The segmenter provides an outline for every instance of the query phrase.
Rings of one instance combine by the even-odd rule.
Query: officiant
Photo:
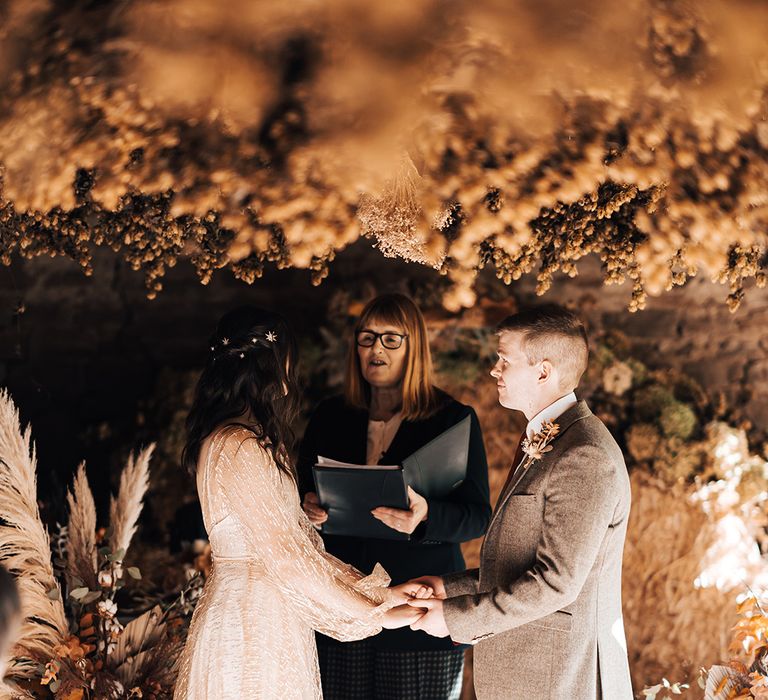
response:
[[[471,419],[466,479],[441,499],[427,498],[408,487],[409,509],[375,508],[371,514],[391,529],[410,535],[409,540],[381,539],[323,534],[327,551],[368,574],[379,561],[396,584],[424,574],[445,574],[465,569],[460,544],[484,535],[491,516],[486,456],[479,422],[473,408],[462,404],[433,385],[432,364],[425,321],[417,305],[403,294],[384,294],[369,301],[358,319],[347,359],[344,394],[322,402],[313,413],[303,437],[298,460],[299,486],[306,514],[320,531],[328,517],[315,492],[312,469],[319,456],[350,463],[395,465],[467,417]],[[407,629],[387,630],[369,640],[341,643],[318,634],[318,650],[324,697],[330,700],[349,698],[458,698],[461,691],[464,649],[449,641]]]

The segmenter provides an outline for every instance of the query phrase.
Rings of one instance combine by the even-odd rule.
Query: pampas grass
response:
[[[768,579],[768,563],[760,556],[751,519],[737,512],[708,514],[691,498],[693,489],[682,484],[672,486],[643,471],[635,470],[631,475],[633,501],[624,556],[623,583],[624,618],[634,687],[639,688],[662,677],[692,679],[699,668],[729,659],[730,630],[735,622],[736,597],[750,586],[761,587]],[[706,570],[723,572],[722,578],[702,576]],[[735,545],[731,540],[735,534],[738,540]]]
[[[149,464],[155,445],[152,444],[140,452],[137,459],[131,454],[125,467],[121,474],[117,497],[112,497],[110,504],[110,523],[112,534],[109,541],[113,553],[120,561],[124,558],[136,529],[138,520],[143,504],[143,499],[149,484]]]
[[[89,486],[85,470],[85,464],[81,462],[75,476],[72,490],[67,493],[67,501],[69,509],[67,563],[66,570],[71,589],[76,586],[74,582],[78,579],[91,589],[95,589],[97,584],[97,566],[96,533],[97,516],[93,496]]]
[[[118,491],[110,503],[111,529],[107,547],[101,547],[96,534],[97,513],[83,463],[79,465],[68,497],[69,517],[65,572],[69,596],[66,607],[51,562],[50,541],[40,519],[36,498],[36,464],[28,427],[22,435],[17,411],[7,392],[0,392],[0,559],[17,577],[22,597],[22,611],[25,618],[20,637],[12,651],[7,677],[0,681],[0,700],[36,697],[42,681],[57,699],[124,697],[127,690],[132,697],[170,697],[175,677],[175,664],[183,643],[175,630],[180,614],[169,624],[159,605],[123,626],[117,618],[116,592],[126,584],[126,574],[134,579],[141,577],[137,568],[123,569],[122,562],[136,530],[149,480],[149,464],[154,444],[129,459],[121,475]]]
[[[53,649],[65,639],[68,629],[60,588],[52,567],[49,536],[40,518],[37,501],[36,456],[31,441],[31,430],[29,425],[22,434],[18,412],[6,390],[0,392],[0,560],[16,577],[20,592],[23,620],[19,636],[12,654],[16,662],[9,665],[6,676],[13,680],[32,677],[37,672],[34,664],[26,660],[54,657]]]

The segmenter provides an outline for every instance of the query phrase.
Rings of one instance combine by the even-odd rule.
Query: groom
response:
[[[587,365],[588,349],[584,326],[572,312],[553,304],[522,310],[498,326],[498,360],[490,374],[496,379],[500,405],[526,414],[528,443],[519,446],[494,512],[481,551],[480,568],[440,577],[428,576],[417,581],[433,586],[436,598],[409,602],[428,612],[411,626],[439,637],[450,636],[455,642],[474,644],[474,683],[479,700],[632,700],[632,693],[621,609],[621,577],[622,555],[630,506],[630,485],[621,451],[603,423],[573,393]]]

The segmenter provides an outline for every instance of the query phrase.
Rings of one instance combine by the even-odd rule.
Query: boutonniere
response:
[[[529,440],[527,438],[523,441],[522,446],[523,451],[526,456],[522,465],[522,469],[527,469],[536,461],[540,460],[545,454],[553,449],[551,443],[554,438],[558,435],[560,428],[558,424],[552,421],[545,421],[542,425],[541,431],[537,433]]]

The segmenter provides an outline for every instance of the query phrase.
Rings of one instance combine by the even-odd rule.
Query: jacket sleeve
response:
[[[479,582],[479,568],[474,568],[451,574],[444,575],[441,577],[446,590],[447,598],[453,598],[458,596],[477,593]]]
[[[445,619],[453,640],[460,642],[471,643],[547,616],[571,604],[578,596],[595,562],[602,543],[613,524],[612,520],[618,504],[618,465],[611,462],[605,451],[595,446],[584,445],[573,448],[554,464],[544,491],[545,502],[542,532],[537,545],[535,564],[517,579],[484,593],[457,596],[446,600],[444,607]]]
[[[455,543],[468,541],[481,536],[486,532],[491,516],[490,496],[488,478],[488,467],[481,428],[476,413],[472,408],[467,407],[454,423],[470,414],[471,420],[467,472],[465,481],[447,496],[441,499],[428,499],[428,514],[425,526],[414,533],[416,540]]]

